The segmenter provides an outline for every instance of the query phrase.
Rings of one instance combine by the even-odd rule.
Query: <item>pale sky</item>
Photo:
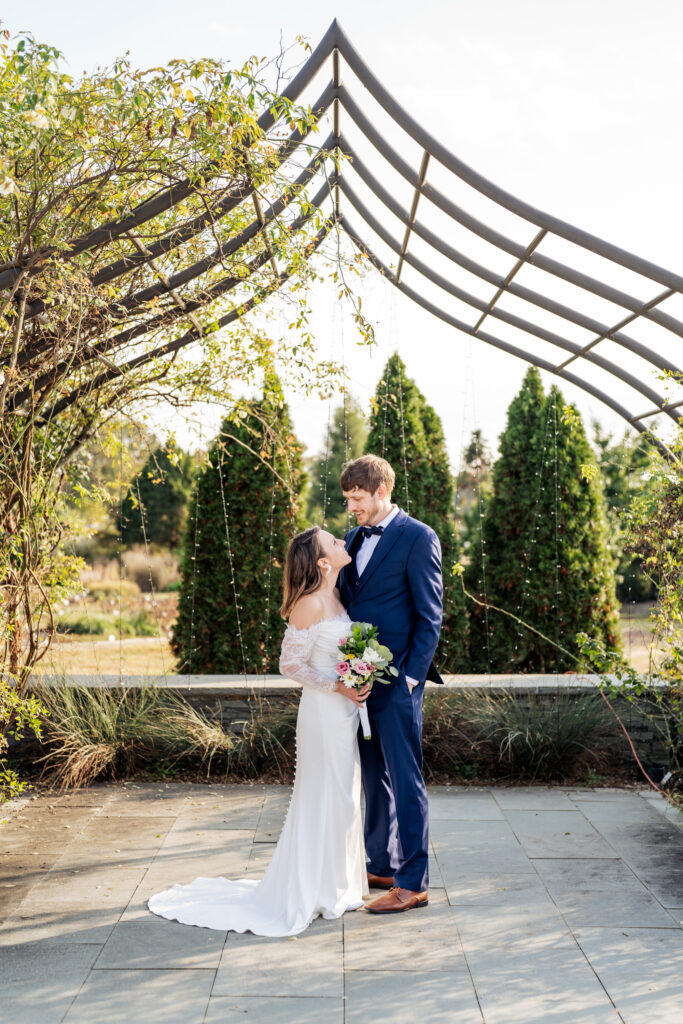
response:
[[[683,261],[682,141],[679,122],[683,101],[683,6],[676,0],[516,0],[424,0],[419,4],[403,2],[287,3],[229,4],[222,0],[85,2],[81,0],[25,0],[9,9],[2,22],[12,33],[24,29],[64,51],[73,74],[109,61],[129,50],[133,63],[147,67],[178,57],[222,56],[237,65],[252,53],[264,56],[277,52],[281,31],[286,42],[303,33],[314,46],[335,16],[376,75],[407,111],[469,165],[505,189],[548,212],[675,271]],[[446,326],[373,275],[361,284],[364,306],[376,325],[378,345],[374,354],[354,345],[354,326],[335,311],[333,297],[322,290],[315,296],[313,324],[323,359],[344,349],[355,396],[366,406],[388,355],[398,349],[409,371],[443,420],[452,461],[457,469],[462,444],[476,425],[494,446],[504,425],[506,408],[518,389],[528,365]],[[288,395],[298,434],[312,452],[322,445],[327,417],[327,403]],[[616,414],[573,386],[543,372],[546,387],[557,380],[566,398],[576,402],[588,423],[593,416],[620,435],[625,425]],[[666,350],[683,365],[681,340]],[[651,407],[647,398],[631,398],[640,413]],[[193,433],[181,427],[178,440],[193,443]],[[628,362],[615,345],[605,355]],[[216,415],[203,416],[205,431],[211,431]],[[312,90],[317,95],[324,83],[320,77]],[[633,337],[650,340],[633,328]],[[662,289],[653,282],[651,296]]]

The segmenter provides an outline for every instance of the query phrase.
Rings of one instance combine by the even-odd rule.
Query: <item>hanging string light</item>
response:
[[[166,674],[165,656],[160,619],[156,597],[156,593],[153,580],[152,567],[145,520],[146,519],[144,506],[142,502],[139,484],[139,477],[136,473],[134,479],[141,522],[149,582],[150,587],[152,608],[157,629],[157,633],[160,646],[162,673]]]
[[[239,645],[245,682],[247,682],[247,671],[246,660],[240,613],[240,607],[236,585],[233,555],[230,537],[230,530],[228,513],[229,503],[226,499],[223,475],[224,464],[223,459],[224,448],[223,441],[218,441],[217,448],[218,471],[225,528],[230,577],[230,583],[232,588],[236,619]]]

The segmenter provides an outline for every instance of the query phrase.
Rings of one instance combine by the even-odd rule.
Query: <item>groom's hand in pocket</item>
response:
[[[418,681],[410,677],[406,677],[406,682],[411,695],[414,689],[418,685]]]

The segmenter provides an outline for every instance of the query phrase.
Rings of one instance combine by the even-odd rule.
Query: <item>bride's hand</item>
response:
[[[354,687],[348,687],[341,681],[337,681],[336,690],[359,707],[364,704],[370,692],[370,687],[366,685],[359,690]]]

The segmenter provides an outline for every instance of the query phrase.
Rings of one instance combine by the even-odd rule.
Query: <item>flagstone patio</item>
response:
[[[207,1024],[245,1020],[254,1024],[350,1024],[369,1021],[401,1024],[605,1024],[679,1024],[683,1010],[683,818],[651,790],[569,788],[435,787],[430,788],[432,856],[429,910],[379,918],[360,910],[334,922],[318,921],[297,938],[273,939],[187,927],[152,916],[144,905],[150,893],[200,875],[260,876],[273,850],[289,800],[288,787],[131,783],[99,786],[71,795],[44,794],[1,812],[7,818],[0,831],[0,1020],[20,1024]]]

